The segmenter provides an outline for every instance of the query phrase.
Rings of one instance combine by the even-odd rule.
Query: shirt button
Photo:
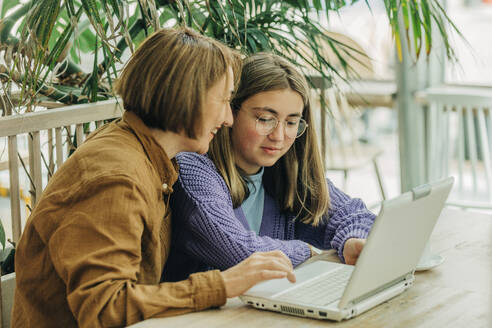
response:
[[[166,191],[168,187],[169,186],[165,183],[161,185],[163,186],[162,187],[164,191]]]

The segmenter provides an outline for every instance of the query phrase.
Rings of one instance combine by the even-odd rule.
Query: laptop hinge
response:
[[[409,272],[373,290],[365,294],[358,297],[358,298],[354,299],[348,303],[346,307],[351,307],[360,302],[375,295],[384,290],[387,289],[392,286],[404,281],[410,281],[410,285],[413,280],[413,272]]]

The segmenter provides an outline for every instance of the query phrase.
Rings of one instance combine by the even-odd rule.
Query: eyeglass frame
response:
[[[286,123],[290,123],[287,121],[283,121],[284,128],[284,132],[285,136],[291,139],[296,139],[303,135],[309,125],[304,118],[300,117],[296,117],[299,119],[298,126],[298,130],[301,125],[302,121],[304,123],[304,127],[301,133],[297,132],[296,131],[296,136],[292,137],[287,134],[286,127]],[[274,132],[280,122],[280,120],[275,116],[273,114],[271,119],[273,119],[276,121],[275,125],[266,133],[260,132],[258,127],[259,121],[262,117],[263,116],[267,116],[263,114],[256,118],[255,123],[255,128],[258,134],[266,136]]]

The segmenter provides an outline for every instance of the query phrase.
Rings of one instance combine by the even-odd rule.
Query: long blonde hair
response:
[[[304,105],[302,114],[308,125],[305,133],[297,139],[288,151],[272,167],[265,167],[264,175],[265,187],[268,193],[272,195],[279,204],[282,210],[294,213],[299,220],[315,225],[319,223],[322,216],[329,209],[330,199],[325,177],[323,164],[317,141],[309,96],[309,88],[305,78],[292,64],[279,56],[267,53],[259,53],[249,57],[244,60],[239,86],[232,102],[232,107],[236,112],[245,100],[261,92],[276,90],[291,89],[299,93],[303,99]],[[209,151],[209,156],[224,179],[230,191],[234,207],[239,207],[248,195],[248,188],[242,171],[235,165],[234,152],[231,139],[230,129],[225,128],[220,130],[212,142]]]

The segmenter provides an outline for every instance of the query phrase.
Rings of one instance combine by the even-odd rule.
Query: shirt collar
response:
[[[252,175],[247,175],[247,178],[253,182],[255,183],[263,181],[262,180],[262,179],[264,171],[264,167],[260,167],[262,168],[256,173]]]
[[[125,111],[123,115],[123,120],[131,129],[139,140],[148,158],[160,177],[164,193],[172,193],[172,185],[176,182],[178,175],[178,166],[174,157],[171,161],[168,157],[165,151],[153,136],[149,127],[147,127],[143,121],[134,113],[130,111]]]
[[[262,180],[264,171],[264,167],[262,167],[259,172],[252,175],[250,175],[246,176],[246,179],[249,190],[252,192],[252,190],[257,190],[261,187],[262,183]]]

